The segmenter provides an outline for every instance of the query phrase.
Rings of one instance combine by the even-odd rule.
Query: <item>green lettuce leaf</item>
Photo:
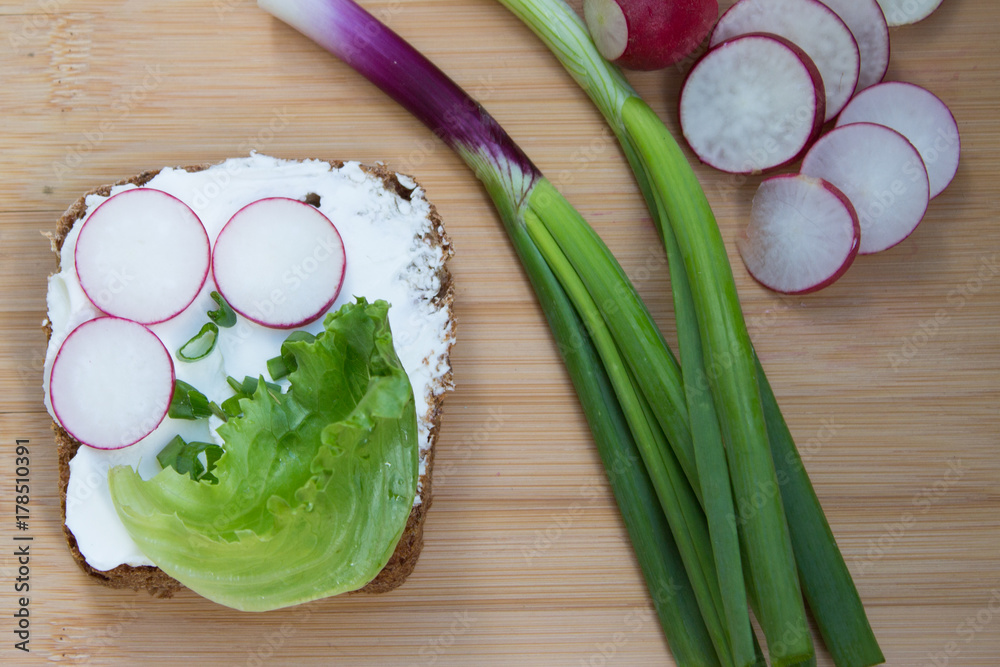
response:
[[[162,570],[202,596],[235,609],[263,612],[361,588],[386,565],[404,529],[414,501],[418,476],[417,428],[414,398],[408,378],[395,353],[387,317],[388,303],[359,300],[326,317],[325,330],[312,341],[294,340],[282,347],[295,358],[295,370],[290,373],[291,389],[279,394],[261,378],[251,398],[239,399],[243,414],[217,428],[226,448],[212,470],[217,482],[198,481],[169,467],[145,482],[129,466],[114,467],[109,474],[110,491],[118,514],[140,549]]]

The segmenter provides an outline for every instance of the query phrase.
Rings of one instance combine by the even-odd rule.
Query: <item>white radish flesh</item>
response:
[[[713,47],[736,36],[754,33],[772,33],[787,39],[802,49],[812,60],[822,76],[826,96],[825,121],[834,118],[846,104],[855,91],[860,69],[860,55],[857,43],[845,23],[828,7],[817,0],[741,0],[723,14],[712,33],[710,43]]]
[[[860,229],[856,212],[846,196],[826,181],[801,175],[777,175],[762,182],[753,200],[750,223],[737,242],[739,252],[749,272],[762,285],[778,292],[793,294],[813,292],[832,284],[848,269],[858,252]]]
[[[870,122],[887,126],[897,131],[909,140],[919,152],[927,170],[930,184],[930,197],[934,198],[950,184],[958,170],[961,146],[958,126],[949,108],[932,93],[916,85],[902,82],[886,82],[861,92],[852,100],[838,119],[837,126],[859,122]]]
[[[861,226],[860,254],[870,254],[890,248],[904,239],[916,228],[928,208],[929,188],[926,170],[918,152],[901,134],[885,126],[868,123],[856,123],[838,127],[816,142],[803,159],[801,173],[826,180],[841,190],[855,207]]]
[[[856,91],[862,90],[882,81],[888,68],[890,57],[890,41],[888,25],[882,10],[877,0],[820,0],[834,11],[845,23],[855,38],[860,52],[860,71]]]
[[[795,160],[818,134],[824,117],[822,85],[815,68],[802,51],[784,39],[765,35],[747,35],[725,42],[706,53],[690,71],[683,85],[680,98],[680,121],[683,134],[689,145],[702,161],[717,169],[732,173],[754,173],[777,167]]]
[[[626,16],[619,3],[614,0],[584,0],[584,14],[587,26],[599,51],[604,58],[610,61],[615,61],[623,55],[627,47],[629,34]]]
[[[180,200],[164,192],[148,188],[137,188],[118,193],[98,206],[83,224],[76,244],[74,259],[81,286],[94,305],[105,313],[147,324],[153,324],[170,319],[186,309],[196,297],[206,280],[210,263],[210,243],[205,228],[195,213]]]
[[[83,444],[99,449],[119,449],[135,443],[153,431],[166,416],[172,396],[174,381],[173,364],[169,354],[157,336],[144,326],[129,320],[111,317],[103,317],[82,323],[66,337],[52,365],[49,388],[51,404],[59,422],[68,433]]]
[[[877,0],[882,8],[889,26],[893,27],[911,24],[925,19],[941,5],[943,0]]]
[[[213,272],[218,289],[235,311],[256,322],[272,328],[293,328],[314,321],[334,303],[343,282],[346,263],[343,242],[333,223],[315,207],[300,201],[284,198],[268,198],[247,205],[231,218],[217,237],[213,255]]]

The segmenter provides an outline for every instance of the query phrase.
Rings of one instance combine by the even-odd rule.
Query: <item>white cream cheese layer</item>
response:
[[[438,271],[445,261],[447,249],[430,245],[424,237],[431,230],[430,207],[421,188],[414,189],[409,201],[386,189],[381,180],[351,162],[336,170],[324,161],[287,161],[256,154],[247,158],[232,159],[198,173],[166,168],[144,186],[165,191],[189,205],[202,220],[212,242],[232,215],[251,202],[268,197],[303,199],[312,192],[320,198],[319,209],[336,225],[346,248],[345,281],[332,311],[357,297],[390,302],[389,318],[396,350],[414,389],[418,419],[421,475],[426,469],[434,397],[444,391],[453,332],[447,306],[431,303],[441,287]],[[106,473],[114,465],[131,465],[147,480],[161,470],[155,456],[176,434],[190,440],[222,442],[214,430],[220,423],[214,418],[194,422],[167,418],[151,434],[129,447],[105,452],[82,445],[71,462],[66,507],[66,524],[76,538],[79,549],[91,566],[104,572],[120,565],[152,565],[131,540],[113,509]],[[193,385],[219,404],[232,394],[225,377],[267,376],[265,361],[275,356],[290,331],[269,329],[240,317],[235,327],[221,330],[218,346],[209,357],[190,364],[173,359],[177,378]],[[102,315],[87,298],[78,281],[74,261],[76,240],[84,220],[79,220],[65,238],[60,254],[61,270],[49,278],[47,304],[52,333],[45,361],[44,382],[46,408],[53,414],[48,393],[49,374],[55,355],[67,335],[79,324]],[[172,354],[198,331],[216,305],[209,295],[215,286],[210,275],[197,298],[184,312],[169,321],[149,326]],[[107,198],[91,194],[87,199],[87,216]],[[322,317],[301,329],[316,333],[322,330]],[[135,186],[125,185],[112,188],[112,195]],[[267,309],[266,295],[258,306]],[[405,187],[416,185],[401,177]],[[419,487],[415,504],[422,502]]]

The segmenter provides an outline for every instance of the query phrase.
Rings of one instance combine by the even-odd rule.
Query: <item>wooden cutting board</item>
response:
[[[245,0],[145,2],[138,0],[7,0],[0,8],[0,304],[0,660],[0,664],[447,665],[498,664],[581,665],[672,664],[587,429],[539,309],[482,188],[467,169],[424,128],[355,73]],[[254,150],[284,157],[315,156],[383,162],[418,177],[441,211],[457,252],[454,262],[460,337],[453,357],[456,389],[447,399],[425,549],[409,582],[381,597],[346,596],[266,614],[238,614],[185,592],[168,601],[96,586],[72,563],[61,536],[53,444],[40,390],[46,279],[55,262],[42,235],[84,190],[148,168],[215,161]],[[998,4],[989,0],[946,0],[939,11],[920,25],[893,30],[890,78],[929,87],[952,107],[960,125],[964,150],[959,175],[909,240],[886,253],[860,258],[837,285],[809,297],[784,297],[765,291],[748,278],[733,247],[760,177],[736,178],[698,168],[727,242],[749,327],[891,665],[1000,665],[1000,187]],[[487,0],[367,0],[366,4],[479,98],[604,237],[636,284],[669,339],[674,337],[665,259],[626,164],[592,105],[535,38],[500,6]],[[672,128],[682,69],[629,77]],[[18,602],[16,545],[30,543],[30,654],[15,649]],[[29,441],[30,530],[15,530],[16,441]]]

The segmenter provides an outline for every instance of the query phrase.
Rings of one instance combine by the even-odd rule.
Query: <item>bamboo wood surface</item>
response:
[[[470,172],[425,129],[356,74],[245,0],[142,2],[138,0],[9,0],[0,9],[0,285],[0,507],[0,664],[449,665],[617,665],[672,664],[582,415],[544,321],[487,197]],[[456,390],[447,398],[424,550],[414,574],[400,589],[380,597],[346,596],[256,616],[227,610],[185,591],[169,601],[99,587],[73,564],[60,531],[55,453],[40,390],[46,277],[55,267],[45,238],[65,208],[89,188],[150,168],[216,161],[252,150],[282,156],[380,161],[417,177],[439,208],[454,243],[459,339],[453,354]],[[788,298],[768,292],[748,278],[734,247],[760,177],[734,178],[698,167],[728,245],[749,327],[891,666],[1000,665],[1000,196],[998,46],[999,5],[989,0],[950,0],[919,25],[892,30],[891,80],[908,80],[931,89],[951,106],[960,125],[964,150],[959,174],[912,237],[888,252],[860,258],[839,283],[815,295]],[[615,250],[670,340],[674,335],[664,255],[624,159],[591,104],[534,37],[497,4],[484,0],[369,0],[364,3],[480,99]],[[672,129],[682,68],[629,76]],[[30,654],[14,649],[18,603],[15,535],[30,541]],[[30,440],[30,531],[15,531],[15,439]]]

